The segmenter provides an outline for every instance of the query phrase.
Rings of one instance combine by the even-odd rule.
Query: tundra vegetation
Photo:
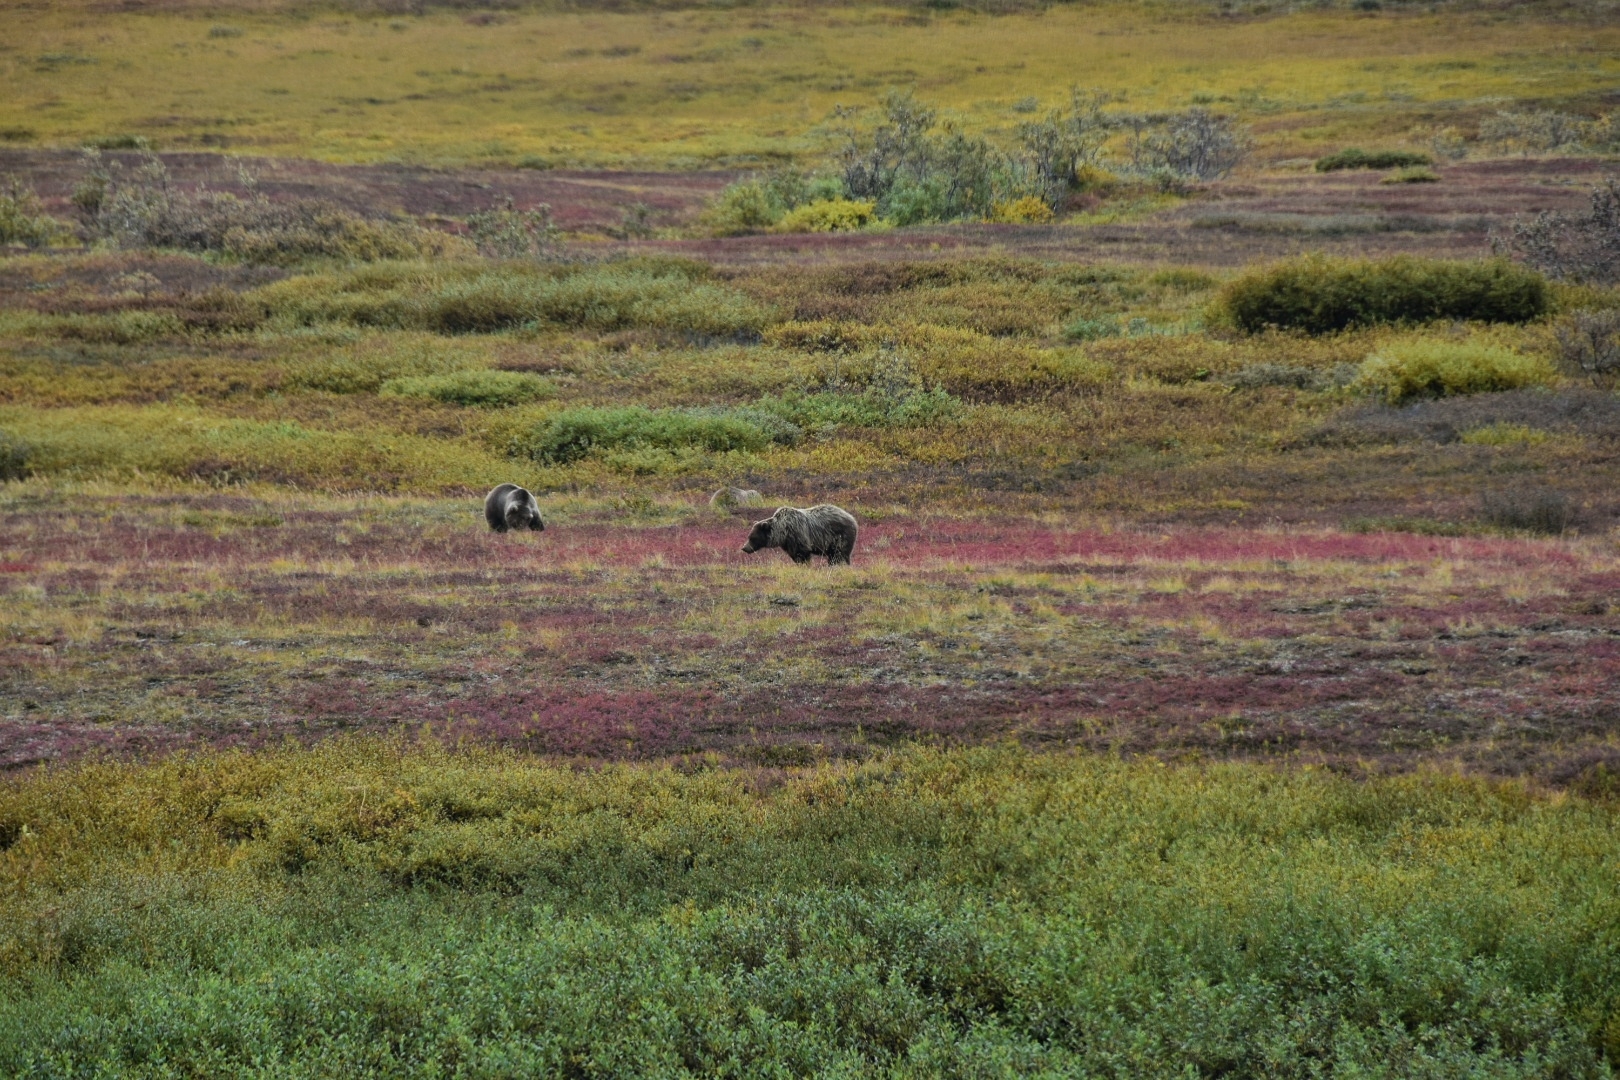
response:
[[[274,5],[94,14],[59,4],[11,13],[0,131],[0,465],[0,1073],[7,1075],[1612,1076],[1620,1059],[1620,746],[1620,546],[1620,314],[1611,154],[1615,28],[1595,8],[1091,6],[993,14],[968,7],[358,11]],[[800,566],[738,552],[762,506],[838,503],[862,523],[852,567]],[[547,529],[492,534],[479,500],[503,481],[536,493]],[[677,205],[642,177],[552,166],[726,164]],[[262,158],[238,170],[174,150],[224,145],[343,161],[412,157],[377,171]],[[1292,191],[1408,210],[1298,213]],[[1383,186],[1381,173],[1423,167],[1439,182]],[[355,193],[387,180],[416,212]],[[564,195],[612,190],[590,221]]]

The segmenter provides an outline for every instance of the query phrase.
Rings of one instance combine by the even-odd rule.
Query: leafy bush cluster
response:
[[[0,193],[0,245],[19,245],[30,248],[39,248],[47,246],[67,232],[64,226],[46,213],[35,191],[15,178],[9,178]]]
[[[563,465],[616,451],[668,451],[695,450],[717,453],[737,451],[760,452],[774,445],[795,445],[802,437],[802,429],[775,413],[761,409],[705,407],[652,409],[643,406],[587,407],[571,408],[556,414],[518,441],[513,450],[548,465]]]
[[[550,205],[542,203],[526,211],[515,210],[513,199],[509,195],[500,206],[467,216],[468,232],[480,252],[490,257],[508,259],[549,257],[555,254],[561,230],[552,222]]]
[[[86,151],[86,174],[72,196],[92,236],[120,246],[162,248],[218,253],[248,262],[283,265],[320,257],[368,261],[415,258],[443,251],[446,238],[403,223],[369,220],[326,201],[273,202],[257,192],[245,198],[205,189],[186,191],[174,187],[162,160],[151,154],[131,173],[92,150]]]
[[[1546,359],[1490,345],[1423,340],[1387,346],[1363,363],[1357,381],[1360,386],[1394,403],[1420,397],[1455,395],[1512,390],[1530,386],[1548,385],[1556,380],[1556,373]]]
[[[1620,308],[1594,311],[1576,311],[1560,322],[1555,331],[1562,360],[1570,367],[1582,373],[1601,386],[1612,386],[1620,376]]]
[[[885,755],[863,766],[807,768],[762,793],[741,773],[636,767],[578,770],[484,752],[335,739],[321,747],[21,774],[1,788],[0,1074],[78,1077],[249,1074],[687,1076],[1397,1076],[1604,1077],[1620,1050],[1620,972],[1611,938],[1620,910],[1612,880],[1619,833],[1613,808],[1438,773],[1356,782],[1327,773],[1232,766],[1182,767],[1001,750]]]
[[[875,203],[836,198],[802,204],[784,214],[776,226],[777,230],[786,233],[818,233],[861,230],[876,222]]]
[[[1025,223],[1048,221],[1070,196],[1099,176],[1105,145],[1116,132],[1129,131],[1129,154],[1116,168],[1170,186],[1224,176],[1247,155],[1248,139],[1232,120],[1199,106],[1180,113],[1134,115],[1104,111],[1113,95],[1075,90],[1067,109],[1053,111],[1041,120],[1018,124],[1013,149],[960,129],[909,93],[891,92],[879,103],[879,120],[867,129],[857,123],[862,110],[841,108],[835,116],[843,123],[834,176],[811,178],[790,169],[732,184],[707,211],[706,221],[718,233],[732,235],[775,227],[787,231],[827,231],[864,225],[876,218],[898,226],[972,219]]]
[[[1323,172],[1356,169],[1391,169],[1428,166],[1434,163],[1429,155],[1417,152],[1396,150],[1382,150],[1368,151],[1357,148],[1348,148],[1315,160],[1314,171]]]
[[[772,228],[793,212],[803,210],[806,215],[833,213],[826,210],[810,211],[816,204],[845,202],[843,189],[834,178],[808,176],[796,168],[785,167],[760,176],[749,177],[728,186],[705,211],[704,223],[718,235],[740,235]],[[787,231],[831,231],[808,229],[790,229]]]
[[[1590,210],[1581,214],[1545,211],[1530,219],[1515,218],[1506,235],[1493,236],[1493,244],[1499,252],[1508,254],[1555,278],[1572,281],[1605,284],[1620,282],[1620,180],[1612,177],[1592,189]]]
[[[473,407],[498,407],[525,404],[552,396],[556,389],[546,380],[532,373],[487,370],[466,370],[436,375],[410,376],[393,379],[381,384],[380,395],[439,401],[443,403]]]
[[[1418,323],[1440,319],[1517,323],[1539,318],[1548,311],[1552,297],[1540,273],[1502,261],[1475,262],[1432,260],[1402,256],[1378,261],[1340,260],[1312,257],[1245,273],[1223,287],[1215,302],[1215,313],[1243,331],[1256,332],[1272,327],[1318,334],[1384,323]]]
[[[1480,140],[1498,149],[1527,153],[1610,153],[1620,149],[1620,114],[1613,113],[1594,118],[1548,110],[1523,112],[1503,111],[1482,121],[1479,131]]]

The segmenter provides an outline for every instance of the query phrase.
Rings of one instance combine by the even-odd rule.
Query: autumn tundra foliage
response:
[[[8,13],[0,68],[0,682],[0,1074],[23,1076],[1612,1076],[1620,1060],[1620,959],[1616,955],[1620,557],[1620,298],[1613,279],[1616,28],[1599,5],[1208,4],[646,7],[623,11],[425,5],[197,7],[181,1],[133,12],[42,4]]]

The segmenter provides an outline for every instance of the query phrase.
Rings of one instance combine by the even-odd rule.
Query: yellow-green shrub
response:
[[[818,233],[859,230],[872,224],[876,218],[874,202],[843,199],[833,199],[808,203],[788,212],[776,225],[776,231],[786,233]]]
[[[1016,224],[1041,224],[1050,222],[1056,217],[1050,206],[1041,198],[1034,196],[1025,196],[1020,198],[996,204],[988,218],[990,222]]]
[[[1380,395],[1393,403],[1424,396],[1441,396],[1506,390],[1554,383],[1557,373],[1546,359],[1483,343],[1458,343],[1435,341],[1392,343],[1366,359],[1361,368],[1356,384],[1363,389]]]

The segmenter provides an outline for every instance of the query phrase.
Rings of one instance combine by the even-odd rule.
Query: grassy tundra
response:
[[[1,192],[0,409],[0,1074],[23,1076],[1612,1076],[1620,1060],[1619,825],[1620,553],[1620,296],[1605,236],[1616,30],[1583,7],[1421,12],[1103,6],[1014,13],[853,8],[379,14],[274,5],[108,13],[67,4],[7,11],[0,159],[22,177]],[[831,109],[899,85],[887,115],[940,106],[910,187],[852,191]],[[825,501],[861,518],[854,566],[830,569],[737,550],[769,508]],[[1041,187],[1018,132],[1080,85],[1116,90],[1093,165]],[[1224,113],[1255,151],[1229,180],[1154,170],[1131,155],[1193,106]],[[547,531],[490,534],[479,499],[503,480],[538,493]],[[552,166],[751,166],[794,160],[804,171],[621,174]],[[252,149],[256,182],[204,154],[141,158],[141,146]],[[940,185],[982,164],[1002,187],[975,202]],[[709,506],[727,485],[763,490],[766,509]]]
[[[1077,85],[1124,91],[1132,108],[1145,111],[1209,102],[1258,124],[1266,157],[1315,156],[1344,142],[1476,123],[1506,104],[1526,99],[1545,105],[1596,104],[1620,71],[1620,32],[1609,19],[1527,9],[1431,14],[1335,10],[1233,19],[1202,5],[1089,5],[1002,16],[896,8],[764,7],[733,11],[430,13],[394,16],[180,8],[111,16],[74,3],[9,9],[6,52],[0,52],[0,131],[14,143],[72,144],[94,138],[138,135],[167,148],[206,147],[334,160],[556,166],[747,164],[820,156],[833,106],[860,104],[891,86],[909,86],[945,107],[969,130],[1008,128]]]

